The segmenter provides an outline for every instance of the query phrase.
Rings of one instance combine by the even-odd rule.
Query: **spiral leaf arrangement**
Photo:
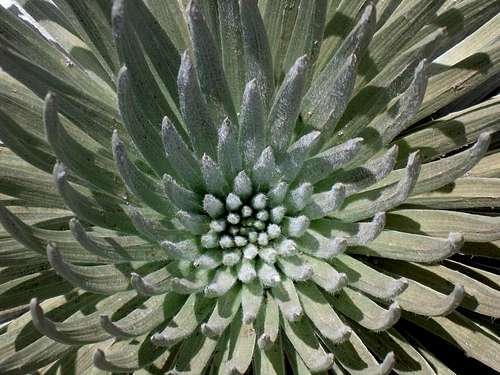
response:
[[[57,0],[53,3],[26,1],[24,7],[52,35],[50,40],[8,10],[0,9],[1,120],[0,179],[0,319],[6,323],[0,330],[0,374],[40,373],[241,374],[454,374],[449,358],[427,342],[425,331],[438,336],[478,361],[475,365],[500,371],[500,341],[497,324],[487,319],[500,317],[499,241],[500,155],[497,151],[500,108],[499,96],[480,102],[497,85],[500,74],[500,2],[491,0],[438,1],[232,0],[165,1],[117,0],[112,2]],[[463,24],[455,25],[455,14],[462,16]]]

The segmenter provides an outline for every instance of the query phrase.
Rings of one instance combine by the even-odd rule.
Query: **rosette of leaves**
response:
[[[1,374],[92,374],[96,373],[185,374],[345,374],[453,374],[467,356],[476,368],[500,370],[500,340],[494,319],[500,316],[500,216],[500,156],[496,134],[500,127],[500,98],[488,95],[497,88],[500,75],[500,3],[496,0],[417,0],[413,1],[319,0],[117,1],[25,0],[22,6],[50,34],[50,39],[15,14],[15,8],[0,10],[0,137],[4,145],[0,148],[0,304],[1,308],[0,365]]]

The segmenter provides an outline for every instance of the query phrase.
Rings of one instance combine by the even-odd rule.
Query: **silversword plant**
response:
[[[0,10],[0,208],[0,342],[0,374],[96,374],[107,373],[167,374],[444,374],[465,373],[461,364],[476,366],[478,373],[500,369],[500,328],[492,319],[500,317],[500,137],[500,97],[492,95],[500,84],[500,2],[496,0],[216,0],[22,0],[23,9],[42,26],[38,30],[17,13],[18,7]]]

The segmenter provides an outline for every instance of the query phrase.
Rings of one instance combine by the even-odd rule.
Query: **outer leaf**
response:
[[[395,324],[399,319],[401,315],[401,311],[399,306],[396,302],[390,305],[387,311],[386,310],[362,294],[349,288],[344,288],[340,293],[335,296],[326,296],[327,298],[336,309],[365,328],[372,331],[379,332],[387,330]]]
[[[439,317],[425,318],[415,315],[409,314],[405,314],[405,318],[416,323],[420,326],[434,334],[439,336],[450,343],[465,351],[467,355],[478,360],[496,371],[500,371],[500,344],[475,323],[458,312],[456,312],[446,317]]]
[[[264,107],[267,111],[271,106],[274,90],[273,66],[271,52],[262,19],[258,9],[256,0],[239,0],[240,4],[240,15],[242,26],[242,37],[245,56],[246,80],[247,82],[255,79],[261,96]]]
[[[398,259],[426,263],[433,263],[445,259],[459,251],[463,244],[464,240],[462,234],[455,232],[449,233],[447,240],[424,236],[392,231],[383,231],[376,239],[368,244],[364,247],[357,247],[349,248],[349,253],[370,255],[393,259]]]
[[[54,244],[47,245],[47,257],[52,266],[58,274],[75,286],[99,294],[107,294],[111,295],[123,291],[130,289],[130,285],[128,277],[123,273],[130,272],[130,267],[109,265],[97,266],[78,266],[70,264],[64,261]]]
[[[439,237],[447,237],[450,232],[459,232],[463,234],[465,241],[478,242],[484,242],[500,240],[500,220],[496,217],[445,210],[429,210],[407,209],[393,211],[387,214],[387,229],[403,230],[407,232]]]
[[[230,91],[224,74],[222,62],[215,43],[213,34],[210,31],[201,11],[195,1],[190,1],[186,11],[191,40],[193,45],[193,51],[195,64],[201,90],[207,100],[208,108],[211,113],[212,119],[216,124],[220,124],[228,116],[235,124],[237,119]]]
[[[500,203],[500,179],[494,178],[472,178],[458,178],[451,184],[435,191],[416,195],[408,198],[405,203],[415,205],[430,207],[437,209],[454,209],[484,207],[497,207]]]
[[[202,95],[195,70],[190,57],[186,50],[182,56],[177,83],[179,94],[180,109],[195,153],[199,159],[205,153],[214,158],[217,156],[216,149],[217,145],[216,140],[216,128],[210,116],[205,99]]]
[[[126,65],[129,70],[132,85],[142,108],[145,112],[147,121],[155,125],[159,124],[163,116],[167,115],[171,118],[175,118],[178,113],[176,106],[177,99],[176,80],[180,62],[180,57],[169,37],[159,25],[142,0],[120,0],[114,2],[112,10],[113,36],[120,58],[120,62]]]
[[[238,0],[231,0],[227,1],[217,1],[221,42],[222,62],[235,107],[239,107],[241,100],[241,96],[245,86],[245,75],[244,54],[242,38],[242,27],[240,17]]]
[[[326,352],[315,335],[309,322],[304,319],[295,322],[291,322],[286,319],[282,319],[282,322],[284,333],[308,368],[313,372],[318,372],[328,370],[333,364],[333,355]]]

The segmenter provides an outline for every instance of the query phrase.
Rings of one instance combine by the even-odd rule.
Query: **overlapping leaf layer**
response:
[[[401,2],[388,0],[197,0],[23,1],[23,8],[51,35],[49,39],[14,13],[17,8],[0,9],[0,140],[0,243],[0,374],[96,374],[100,373],[183,374],[453,374],[456,369],[440,346],[428,341],[429,333],[437,336],[484,367],[500,371],[500,338],[494,318],[500,317],[500,177],[498,143],[500,97],[480,101],[498,87],[500,72],[500,3],[495,0],[421,0]]]

